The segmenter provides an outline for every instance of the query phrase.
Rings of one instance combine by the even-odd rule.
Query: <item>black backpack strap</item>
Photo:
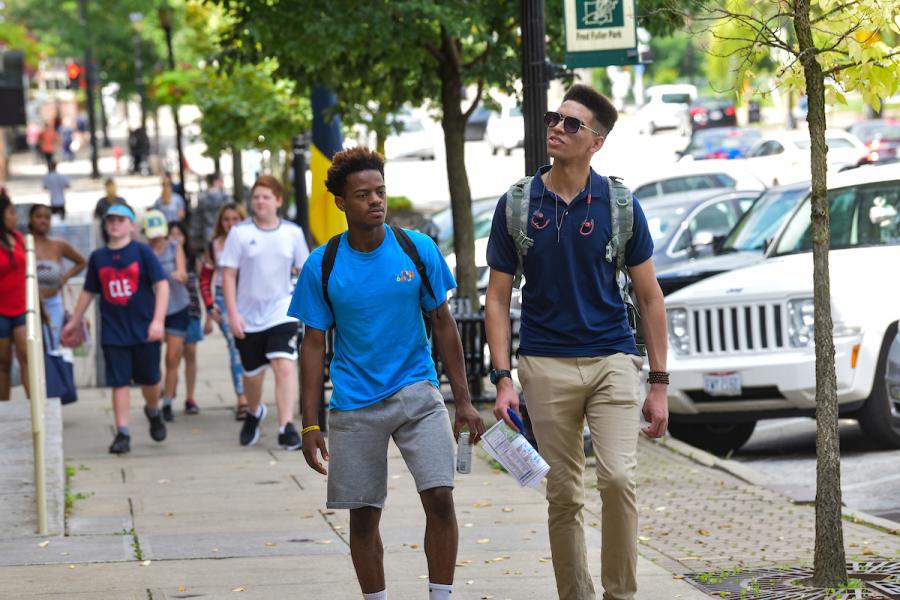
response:
[[[439,302],[429,280],[425,266],[422,261],[414,242],[402,228],[392,225],[391,228],[398,242],[403,250],[413,262],[425,288],[435,301]]]
[[[336,319],[333,308],[328,292],[328,287],[330,276],[333,270],[340,241],[342,234],[337,234],[330,239],[325,248],[322,264],[322,286],[323,296],[332,314],[334,321]]]

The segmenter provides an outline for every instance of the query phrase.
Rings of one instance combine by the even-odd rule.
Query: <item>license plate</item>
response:
[[[742,392],[742,382],[740,373],[734,372],[729,373],[717,373],[704,375],[704,391],[711,396],[739,396]]]
[[[716,111],[711,111],[710,115],[710,119],[713,120],[717,120],[721,119],[723,115],[721,111],[715,110]]]

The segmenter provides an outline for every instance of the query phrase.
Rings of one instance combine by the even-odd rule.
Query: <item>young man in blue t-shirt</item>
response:
[[[166,275],[150,246],[132,240],[135,223],[135,213],[125,204],[116,204],[107,209],[103,225],[109,237],[108,244],[90,254],[84,287],[77,301],[72,317],[62,332],[63,341],[80,331],[83,316],[94,297],[100,294],[101,342],[106,368],[106,384],[112,388],[112,398],[117,432],[109,451],[115,455],[130,452],[129,409],[129,384],[139,384],[146,403],[144,411],[150,423],[150,437],[159,443],[166,438],[166,428],[160,412],[160,341],[163,335],[169,291]]]
[[[601,579],[605,600],[633,600],[636,592],[637,516],[635,485],[636,447],[639,428],[639,375],[642,364],[617,282],[616,260],[605,253],[613,232],[607,179],[591,170],[590,161],[614,126],[618,114],[608,99],[586,85],[575,85],[567,92],[558,110],[545,113],[548,155],[553,159],[552,167],[541,167],[532,180],[527,219],[527,235],[534,240],[525,257],[518,372],[540,451],[550,466],[547,488],[550,544],[559,597],[568,600],[594,600],[596,596],[588,567],[582,517],[584,457],[582,431],[587,420],[597,461],[598,488],[602,499]],[[649,424],[642,430],[653,438],[664,435],[667,424],[666,324],[663,297],[656,280],[652,260],[653,246],[645,216],[634,199],[632,237],[625,246],[624,263],[634,284],[649,356],[651,387],[642,409]],[[507,408],[518,408],[519,399],[511,381],[509,347],[509,305],[519,255],[506,223],[506,195],[497,204],[487,251],[490,278],[486,298],[486,324],[497,392],[494,414],[514,427],[507,415]]]
[[[336,153],[325,184],[346,216],[349,231],[341,235],[325,295],[322,276],[325,245],[312,253],[303,269],[288,312],[305,323],[306,331],[301,350],[303,417],[303,451],[309,466],[328,477],[328,508],[350,509],[350,542],[352,559],[365,600],[387,600],[379,522],[387,491],[387,449],[391,437],[398,446],[414,478],[426,514],[425,551],[429,562],[429,600],[446,600],[450,597],[457,551],[458,533],[452,494],[454,471],[453,435],[467,425],[475,443],[484,431],[484,424],[469,399],[459,332],[446,303],[447,292],[456,287],[453,277],[433,240],[417,232],[407,231],[425,269],[433,294],[426,289],[415,265],[390,227],[385,226],[386,200],[383,157],[362,147]],[[322,385],[325,331],[335,325],[335,352],[330,368],[334,389],[330,402],[330,456],[317,421]],[[421,311],[430,313],[434,338],[447,371],[457,408],[453,433],[440,390]],[[327,472],[318,455],[331,463]]]

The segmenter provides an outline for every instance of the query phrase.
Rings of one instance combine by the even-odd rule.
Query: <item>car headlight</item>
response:
[[[690,336],[688,324],[688,315],[686,309],[679,308],[667,309],[667,315],[669,338],[670,343],[673,349],[677,354],[684,355],[689,353],[690,349]]]
[[[788,312],[789,322],[788,333],[791,346],[799,348],[806,347],[812,344],[814,333],[814,308],[813,299],[809,298],[791,300],[788,303]]]

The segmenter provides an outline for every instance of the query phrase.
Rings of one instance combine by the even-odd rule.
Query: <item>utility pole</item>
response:
[[[131,12],[130,17],[135,34],[134,41],[134,50],[135,82],[140,98],[140,126],[146,133],[146,92],[144,84],[142,56],[141,35],[143,28],[143,15],[139,12]]]
[[[160,21],[165,33],[168,57],[169,68],[174,71],[176,67],[175,62],[172,41],[172,29],[173,11],[166,1],[159,9],[159,15]],[[172,107],[173,116],[176,132],[176,145],[178,157],[178,165],[179,181],[183,190],[186,191],[186,186],[184,172],[184,159],[182,141],[182,131],[179,118],[178,106],[177,104]]]
[[[549,85],[549,76],[546,55],[544,10],[544,0],[521,0],[522,69],[523,91],[523,116],[525,128],[524,150],[525,154],[525,175],[533,175],[539,167],[549,163],[549,158],[547,153],[545,135],[546,127],[543,121],[544,114],[547,110],[547,92]]]
[[[86,101],[88,113],[90,136],[91,178],[96,179],[100,178],[98,166],[98,152],[96,130],[95,108],[93,91],[94,83],[94,71],[91,48],[91,38],[87,20],[86,0],[78,0],[79,19],[85,35],[85,54],[84,63],[86,86]]]

